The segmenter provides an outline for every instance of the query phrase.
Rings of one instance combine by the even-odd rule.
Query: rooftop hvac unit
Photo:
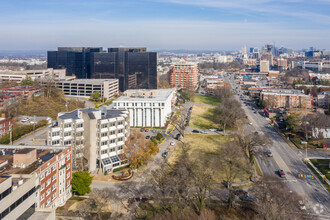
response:
[[[17,186],[15,185],[13,186],[12,187],[12,191],[16,190],[17,188]]]
[[[23,178],[22,180],[21,178],[19,181],[18,179],[18,184],[19,186],[23,184],[24,182]]]

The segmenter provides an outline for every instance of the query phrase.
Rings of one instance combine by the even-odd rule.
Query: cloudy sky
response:
[[[330,0],[0,0],[0,50],[35,49],[54,49],[59,46],[101,46],[106,47],[123,45],[124,46],[145,46],[151,49],[198,49],[221,50],[240,49],[243,45],[252,46],[260,46],[266,43],[274,43],[278,46],[284,46],[296,49],[306,48],[312,46],[322,49],[330,49]]]

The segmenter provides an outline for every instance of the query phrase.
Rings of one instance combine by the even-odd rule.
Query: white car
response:
[[[249,122],[249,125],[252,125],[252,122]]]
[[[216,132],[216,129],[209,129],[209,131],[214,132]]]
[[[20,121],[23,123],[24,123],[30,120],[29,118],[24,118]]]
[[[175,142],[173,141],[169,144],[172,146],[176,145],[175,144]]]

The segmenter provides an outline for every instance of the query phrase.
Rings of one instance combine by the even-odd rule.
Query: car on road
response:
[[[175,142],[173,141],[169,144],[172,146],[176,145],[175,144]]]
[[[196,129],[192,130],[193,133],[200,133],[200,131]]]
[[[253,198],[247,195],[244,195],[239,197],[242,201],[248,201],[252,202],[255,200]]]
[[[179,140],[181,136],[181,134],[177,134],[176,137],[177,140]]]
[[[150,136],[147,136],[144,138],[149,139],[150,139]]]
[[[205,134],[207,134],[210,133],[206,130],[201,130],[200,133]]]
[[[269,150],[268,149],[266,153],[268,157],[272,157],[273,156],[271,151]]]
[[[283,178],[285,177],[285,172],[283,170],[279,170],[278,172],[280,177]]]
[[[163,152],[162,155],[162,157],[165,157],[163,158],[167,157],[168,153],[169,152]]]
[[[20,121],[23,123],[24,123],[30,120],[29,118],[24,118]]]
[[[219,128],[218,127],[217,131],[223,131],[223,129]]]
[[[209,129],[209,131],[214,132],[218,131],[216,130],[218,129]]]
[[[247,123],[250,125],[252,125],[252,122]]]
[[[255,115],[257,112],[258,111],[254,111]]]

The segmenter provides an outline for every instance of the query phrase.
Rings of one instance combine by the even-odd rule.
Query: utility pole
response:
[[[33,141],[35,141],[35,127],[36,121],[36,117],[34,114],[33,125]]]

